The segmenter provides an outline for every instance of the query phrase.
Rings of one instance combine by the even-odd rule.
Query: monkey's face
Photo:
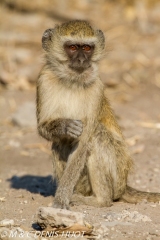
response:
[[[81,73],[90,67],[91,67],[91,58],[93,54],[94,50],[94,44],[75,43],[70,42],[66,42],[64,45],[64,49],[68,57],[69,61],[69,67],[75,71],[79,73]]]
[[[80,79],[81,77],[86,79],[86,76],[92,76],[91,73],[96,74],[97,68],[97,64],[103,55],[105,44],[105,40],[104,35],[102,31],[93,29],[87,21],[79,20],[73,20],[56,26],[55,28],[48,29],[43,33],[42,40],[42,46],[46,53],[47,64],[55,71],[60,78],[70,79],[73,77],[74,80]]]

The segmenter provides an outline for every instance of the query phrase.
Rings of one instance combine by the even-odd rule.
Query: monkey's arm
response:
[[[38,131],[41,136],[50,141],[52,141],[56,138],[60,138],[58,139],[65,138],[77,138],[82,134],[83,128],[82,122],[79,120],[63,119],[59,118],[59,119],[52,120],[50,121],[46,121],[40,124],[38,124]]]
[[[124,139],[120,128],[117,122],[113,111],[107,98],[104,96],[102,104],[102,109],[101,113],[99,117],[99,122],[105,126],[109,131],[110,129],[110,131],[116,139],[123,141],[124,141]]]

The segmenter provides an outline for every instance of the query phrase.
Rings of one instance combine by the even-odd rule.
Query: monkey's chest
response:
[[[89,109],[88,103],[86,102],[84,98],[79,98],[78,100],[77,96],[71,95],[70,96],[66,95],[65,95],[63,99],[62,98],[55,112],[55,114],[57,114],[61,116],[61,117],[73,119],[81,119],[86,118],[88,114],[87,113]]]
[[[84,89],[71,89],[61,86],[63,85],[57,84],[52,84],[45,82],[46,91],[43,91],[41,95],[41,114],[40,118],[42,122],[48,120],[48,119],[65,118],[73,119],[78,120],[87,120],[87,119],[92,117],[92,119],[95,112],[96,112],[97,106],[96,101],[97,103],[96,97],[93,91]]]
[[[61,89],[61,91],[51,94],[50,99],[51,104],[47,106],[43,106],[47,108],[50,115],[49,118],[64,118],[77,119],[81,120],[88,117],[92,113],[91,104],[89,100],[85,94],[77,93],[79,92],[69,91],[62,91]]]

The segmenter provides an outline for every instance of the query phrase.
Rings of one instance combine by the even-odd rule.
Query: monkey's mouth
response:
[[[89,64],[81,64],[83,65],[79,64],[73,63],[75,64],[71,64],[70,63],[69,68],[76,72],[80,74],[82,73],[91,67],[91,65]]]

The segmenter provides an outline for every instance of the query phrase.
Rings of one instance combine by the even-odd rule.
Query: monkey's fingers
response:
[[[71,124],[78,127],[83,128],[83,124],[81,120],[72,120]]]
[[[82,133],[81,129],[80,131],[79,131],[69,127],[67,129],[67,135],[71,136],[71,137],[75,138],[79,137]]]
[[[83,129],[83,127],[77,126],[73,124],[71,124],[66,128],[71,129],[74,131],[76,131],[82,133]]]
[[[71,122],[67,128],[67,134],[70,135],[75,138],[80,136],[82,133],[83,129],[83,125],[81,121],[77,120],[73,120],[73,122]]]

